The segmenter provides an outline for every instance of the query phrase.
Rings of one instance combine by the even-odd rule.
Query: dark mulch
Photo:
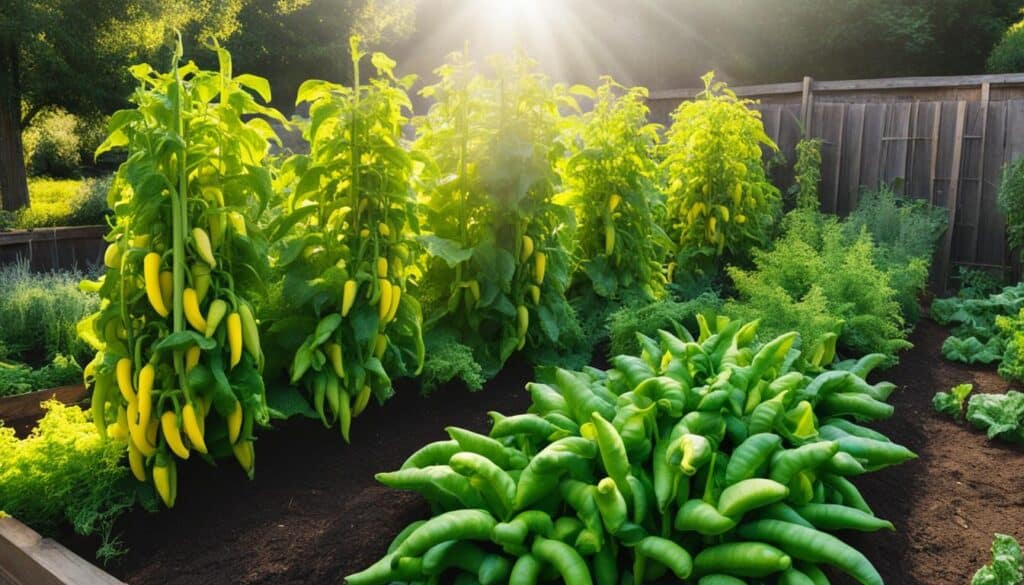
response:
[[[219,470],[197,462],[179,466],[180,481],[177,508],[157,515],[135,512],[121,525],[131,553],[107,570],[132,584],[340,584],[344,575],[364,568],[381,556],[391,538],[406,524],[428,513],[420,497],[379,487],[373,473],[397,468],[408,454],[429,441],[445,439],[444,426],[457,425],[484,432],[489,427],[486,411],[522,412],[530,402],[523,386],[531,377],[529,368],[513,364],[478,394],[456,387],[443,388],[427,400],[410,387],[399,388],[397,396],[384,407],[373,407],[353,424],[352,446],[344,445],[335,429],[328,431],[315,421],[295,420],[262,434],[257,451],[257,478],[250,483],[230,461]],[[897,415],[877,427],[921,456],[916,461],[859,478],[857,483],[877,514],[896,523],[897,532],[841,535],[871,559],[889,584],[928,585],[964,584],[986,559],[994,531],[1005,532],[1024,540],[1024,450],[987,442],[983,434],[935,413],[930,403],[934,392],[961,382],[973,382],[977,392],[1003,392],[1009,385],[990,369],[970,368],[942,360],[939,349],[946,332],[932,322],[922,321],[912,338],[916,348],[902,355],[899,365],[881,374],[901,387],[892,397]],[[95,549],[95,542],[74,539],[69,543],[88,559]]]

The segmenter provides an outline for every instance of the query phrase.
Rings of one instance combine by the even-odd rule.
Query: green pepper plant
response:
[[[262,376],[263,356],[252,301],[260,295],[266,274],[265,245],[254,222],[271,197],[271,180],[262,163],[276,135],[266,119],[287,123],[280,113],[256,101],[270,102],[268,81],[249,74],[233,75],[230,53],[213,44],[220,65],[217,71],[200,70],[193,62],[178,66],[182,53],[179,40],[169,73],[159,73],[147,64],[129,69],[140,85],[132,97],[135,108],[116,112],[109,122],[109,136],[96,153],[124,147],[129,156],[116,173],[107,200],[116,215],[105,256],[106,273],[94,282],[83,282],[83,288],[100,293],[101,309],[78,324],[79,334],[98,350],[94,360],[84,370],[86,384],[92,388],[91,414],[100,434],[127,441],[130,468],[138,481],[151,481],[168,508],[176,501],[176,461],[187,459],[193,451],[209,461],[233,453],[251,478],[254,468],[254,425],[267,423],[268,413]]]
[[[523,56],[492,58],[490,77],[478,72],[466,53],[457,53],[437,71],[439,81],[421,92],[435,101],[427,114],[416,120],[417,138],[413,148],[429,160],[421,175],[421,215],[426,231],[419,239],[429,254],[424,262],[423,295],[429,309],[425,320],[432,340],[445,340],[473,348],[473,359],[488,377],[493,375],[515,351],[556,344],[575,320],[565,296],[570,271],[568,248],[571,242],[572,210],[553,201],[560,184],[555,162],[563,155],[561,105],[576,106],[573,98],[535,71],[536,64]]]
[[[275,351],[289,358],[275,368],[293,384],[300,384],[306,391],[318,417],[329,427],[337,422],[343,438],[348,441],[352,419],[364,410],[373,396],[381,403],[392,395],[392,376],[418,373],[423,361],[422,314],[410,281],[417,246],[411,235],[418,229],[412,178],[415,154],[403,147],[402,133],[411,105],[407,92],[416,77],[394,75],[395,62],[380,52],[370,56],[377,75],[364,85],[360,80],[360,66],[365,56],[357,36],[350,39],[354,85],[350,87],[319,80],[305,81],[298,90],[297,103],[310,103],[309,118],[302,135],[309,144],[309,154],[294,155],[283,162],[276,181],[284,196],[279,214],[268,227],[273,242],[273,269],[282,283],[267,330]]]
[[[526,385],[533,401],[527,412],[508,416],[494,412],[488,436],[453,427],[445,429],[451,439],[431,443],[411,455],[398,471],[377,474],[384,485],[420,492],[432,506],[434,517],[411,524],[397,536],[381,560],[344,581],[349,585],[373,585],[396,581],[530,585],[559,579],[570,585],[645,583],[667,576],[691,583],[762,584],[825,583],[823,564],[844,572],[863,585],[882,585],[882,579],[866,556],[831,533],[839,530],[876,531],[895,527],[876,516],[849,478],[912,459],[916,455],[862,423],[891,417],[894,408],[885,401],[896,386],[888,382],[868,383],[865,377],[887,357],[876,353],[825,370],[800,355],[795,331],[756,345],[757,323],[699,314],[696,336],[682,327],[675,333],[660,331],[657,339],[639,335],[640,354],[614,356],[610,370],[545,368],[538,381]]]

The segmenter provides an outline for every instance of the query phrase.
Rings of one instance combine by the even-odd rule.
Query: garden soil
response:
[[[154,515],[136,510],[118,524],[130,552],[106,569],[132,585],[266,584],[281,585],[341,584],[343,577],[378,560],[397,531],[429,513],[421,497],[377,485],[373,473],[397,469],[408,455],[427,442],[445,439],[444,426],[457,425],[485,433],[489,426],[486,411],[495,410],[508,414],[524,411],[530,401],[522,385],[532,377],[529,368],[513,363],[481,392],[470,393],[454,384],[424,398],[410,385],[397,388],[397,396],[384,407],[373,406],[353,423],[352,446],[344,444],[336,429],[325,429],[316,421],[294,420],[259,435],[255,481],[248,481],[232,460],[215,469],[198,461],[179,466],[179,496],[175,510]],[[889,585],[966,585],[977,568],[988,561],[993,532],[1009,533],[1024,542],[1024,449],[988,442],[984,434],[936,413],[930,404],[934,393],[962,382],[973,382],[976,392],[1003,392],[1010,386],[990,369],[970,368],[942,360],[940,350],[946,331],[930,321],[921,322],[911,339],[916,348],[902,355],[898,366],[877,375],[900,386],[892,398],[896,415],[876,428],[920,454],[917,460],[855,479],[876,514],[895,523],[895,533],[839,534],[873,561]],[[96,539],[69,538],[64,541],[86,558],[93,558]],[[852,583],[838,574],[833,583]]]

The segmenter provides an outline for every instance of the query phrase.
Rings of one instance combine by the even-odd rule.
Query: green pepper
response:
[[[759,520],[739,527],[736,531],[740,537],[777,545],[793,557],[808,562],[829,564],[845,572],[853,577],[862,585],[884,585],[881,577],[866,557],[858,551],[833,536],[817,530],[776,520]]]
[[[844,476],[863,474],[866,471],[863,465],[853,456],[843,451],[839,451],[830,459],[823,464],[821,469],[826,472]]]
[[[494,423],[489,434],[491,438],[499,439],[504,437],[524,435],[529,437],[547,440],[555,440],[566,436],[566,432],[547,420],[535,414],[523,414],[506,417],[495,411],[487,412]]]
[[[694,572],[699,575],[714,573],[726,573],[732,575],[746,577],[764,577],[790,568],[792,562],[791,557],[782,550],[763,542],[733,542],[713,546],[703,549],[693,560]]]
[[[697,585],[748,585],[745,580],[730,575],[720,574],[709,574],[700,578]]]
[[[411,533],[395,552],[396,557],[415,557],[420,556],[432,547],[448,540],[472,540],[489,541],[492,532],[497,523],[491,514],[482,510],[466,509],[446,512],[432,518]]]
[[[800,525],[809,528],[814,528],[814,526],[787,504],[783,502],[778,502],[757,509],[754,517],[762,519],[771,519],[780,520]]]
[[[570,411],[568,405],[564,397],[553,387],[547,384],[531,382],[526,384],[526,388],[531,396],[533,407],[537,413],[544,415],[550,412],[556,412],[569,415]]]
[[[390,544],[387,550],[388,554],[393,553],[398,547],[412,532],[421,526],[427,521],[423,520],[419,520],[408,525],[400,532]]]
[[[623,375],[627,390],[633,390],[640,384],[646,380],[657,376],[657,374],[651,366],[641,359],[637,357],[624,355],[619,355],[610,359],[615,368]]]
[[[429,466],[447,464],[452,455],[459,452],[461,449],[458,443],[452,440],[429,443],[411,455],[403,464],[400,469],[419,468]]]
[[[612,478],[606,477],[599,482],[594,493],[596,502],[606,528],[610,533],[615,534],[628,517],[628,506],[623,495]]]
[[[885,419],[891,417],[894,411],[893,406],[862,394],[841,393],[827,395],[818,405],[823,414],[830,416],[851,416],[856,419],[869,421]]]
[[[693,561],[689,553],[675,542],[667,539],[655,536],[647,536],[634,546],[635,554],[653,559],[664,565],[679,579],[683,580],[688,578],[693,570]]]
[[[674,522],[675,529],[681,531],[693,531],[706,536],[714,536],[722,534],[732,529],[737,524],[734,520],[720,513],[716,507],[700,499],[691,499],[684,503],[677,512]]]
[[[787,392],[782,392],[770,399],[761,403],[754,409],[749,418],[748,427],[750,435],[768,433],[774,430],[777,421],[783,410],[784,403],[789,396]]]
[[[590,421],[593,413],[597,412],[608,421],[615,417],[615,406],[606,402],[590,390],[586,384],[569,371],[559,368],[555,370],[554,382],[556,390],[563,396],[574,419],[580,424]]]
[[[843,477],[831,474],[823,474],[821,480],[834,491],[841,496],[841,504],[856,508],[870,514],[874,514],[871,509],[858,490],[855,485],[850,482]]]
[[[543,497],[557,487],[561,475],[580,465],[587,465],[588,460],[597,456],[597,447],[592,441],[579,437],[566,437],[548,445],[533,458],[522,472],[517,485],[516,500],[516,509],[520,510]]]
[[[604,522],[597,501],[596,487],[576,480],[564,480],[560,486],[560,492],[566,503],[570,505],[589,530],[600,537],[602,533]]]
[[[586,563],[576,550],[564,543],[539,537],[534,542],[532,549],[532,555],[542,562],[550,564],[555,567],[562,579],[566,585],[592,585],[593,581]]]
[[[831,418],[823,420],[823,427],[827,426],[835,428],[849,435],[872,439],[885,442],[890,442],[890,439],[881,433],[842,418]]]
[[[618,585],[619,581],[619,576],[615,546],[605,546],[596,552],[592,558],[593,574],[597,585]]]
[[[435,545],[425,552],[422,557],[422,573],[426,575],[437,575],[452,567],[474,574],[478,573],[486,555],[481,547],[470,541],[461,541],[449,540]]]
[[[615,485],[624,496],[631,497],[630,487],[627,480],[630,475],[630,464],[622,438],[614,426],[609,422],[598,412],[592,412],[591,419],[597,434],[597,442],[602,462],[607,473],[614,481]]]
[[[831,458],[839,449],[839,445],[832,441],[822,441],[801,446],[796,448],[779,451],[771,458],[769,478],[783,485],[788,485],[798,472],[807,469],[813,469],[821,465]]]
[[[481,508],[485,506],[484,501],[472,486],[467,478],[457,473],[445,464],[420,468],[413,467],[393,472],[379,473],[374,477],[381,483],[391,488],[418,491],[430,501],[448,509],[462,507]]]
[[[795,511],[813,525],[814,528],[831,531],[838,530],[853,530],[865,532],[872,532],[884,529],[892,531],[894,527],[892,523],[853,507],[831,504],[812,504],[796,507]]]
[[[491,536],[493,542],[503,547],[509,554],[514,554],[512,550],[526,550],[521,548],[524,544],[529,533],[533,533],[550,538],[554,529],[554,525],[550,515],[539,510],[528,510],[520,513],[506,523],[500,523],[495,526]]]
[[[800,571],[792,567],[781,573],[777,582],[777,585],[815,585],[812,579],[801,571]]]
[[[839,446],[840,451],[847,453],[860,460],[866,462],[865,468],[870,471],[918,458],[915,454],[904,446],[889,442],[884,442],[866,438],[849,436],[839,438],[835,441]]]
[[[541,564],[532,554],[524,554],[518,558],[513,566],[509,579],[509,585],[536,585],[541,572]]]
[[[751,478],[740,481],[725,488],[719,498],[717,508],[722,515],[730,517],[740,517],[751,510],[784,500],[789,494],[789,488],[785,485],[769,479],[759,478]]]
[[[528,461],[527,457],[521,452],[516,449],[507,447],[497,440],[487,436],[456,427],[446,427],[446,431],[452,439],[456,441],[463,450],[475,453],[484,456],[503,469],[523,469]]]
[[[516,483],[508,474],[489,459],[476,453],[470,452],[460,452],[452,456],[449,462],[450,467],[458,473],[467,477],[478,477],[483,479],[483,493],[486,500],[495,499],[500,507],[497,511],[499,515],[504,517],[511,513],[515,504]]]
[[[750,436],[734,449],[726,469],[726,484],[731,485],[740,481],[754,477],[758,470],[770,460],[771,456],[781,445],[781,437],[772,433],[759,433]]]
[[[715,449],[703,435],[687,434],[682,436],[677,444],[677,454],[670,453],[671,460],[674,460],[676,456],[681,455],[678,465],[684,475],[691,476],[695,474],[698,469],[710,461]]]
[[[484,559],[479,568],[477,574],[480,585],[498,585],[507,582],[510,576],[512,567],[512,563],[503,556],[496,554],[488,554]]]

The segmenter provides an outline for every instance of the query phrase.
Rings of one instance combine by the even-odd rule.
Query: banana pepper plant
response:
[[[278,112],[255,101],[270,102],[269,83],[253,75],[232,75],[230,53],[214,45],[220,65],[217,71],[200,70],[193,62],[179,67],[182,54],[179,40],[169,73],[159,73],[148,65],[137,65],[129,71],[140,84],[132,99],[136,107],[112,115],[108,137],[96,153],[125,148],[129,156],[117,171],[107,201],[116,214],[105,256],[106,273],[96,281],[84,281],[82,287],[100,293],[101,309],[78,324],[80,335],[98,349],[94,360],[85,368],[85,383],[92,388],[91,415],[101,435],[126,440],[130,468],[139,482],[151,481],[168,508],[177,500],[176,462],[196,453],[208,461],[233,453],[250,478],[254,469],[254,423],[266,424],[268,413],[261,373],[263,358],[253,304],[266,272],[265,245],[254,228],[256,215],[269,199],[272,181],[261,164],[275,135],[266,118],[286,122]]]
[[[318,416],[327,427],[337,422],[344,439],[348,442],[351,420],[364,410],[373,396],[381,403],[393,394],[391,376],[418,373],[423,360],[422,315],[419,303],[410,290],[417,244],[409,236],[418,229],[412,180],[414,158],[402,145],[402,129],[412,105],[406,92],[415,78],[394,76],[395,63],[381,52],[370,57],[377,75],[366,84],[360,83],[360,65],[364,56],[356,36],[350,42],[355,82],[352,87],[316,80],[305,81],[298,91],[297,103],[309,103],[309,120],[302,130],[311,152],[289,157],[280,168],[278,183],[285,194],[282,213],[270,224],[274,268],[283,283],[277,314],[271,316],[270,341],[288,360],[280,365],[291,382],[305,389]]]
[[[569,278],[571,210],[553,201],[560,183],[555,162],[564,155],[562,105],[579,109],[569,94],[550,84],[525,57],[491,59],[492,77],[478,73],[466,53],[457,53],[436,71],[440,81],[421,92],[434,101],[427,114],[416,120],[418,133],[414,148],[430,160],[421,173],[423,223],[432,231],[418,238],[428,252],[423,283],[423,296],[434,309],[426,318],[431,339],[453,339],[473,349],[473,358],[481,365],[485,376],[492,376],[515,351],[557,342],[573,315],[564,297]]]
[[[657,224],[656,211],[663,213],[664,204],[657,188],[658,167],[651,153],[659,142],[660,125],[648,123],[647,92],[645,88],[626,88],[607,76],[595,90],[585,86],[575,86],[570,90],[593,101],[593,107],[579,119],[570,155],[560,168],[567,189],[558,199],[575,209],[578,225],[578,283],[574,288],[588,287],[600,297],[634,299],[652,301],[664,296],[666,279],[664,261],[672,248],[672,241]]]
[[[668,196],[666,228],[678,245],[677,260],[686,271],[706,271],[721,263],[717,259],[722,256],[742,260],[751,249],[767,243],[770,229],[779,214],[781,199],[778,189],[768,179],[762,159],[762,147],[775,152],[778,148],[765,132],[760,113],[752,108],[753,101],[740,99],[722,82],[715,82],[711,72],[702,77],[705,87],[695,100],[683,102],[672,115],[673,122],[662,148],[662,166]]]

